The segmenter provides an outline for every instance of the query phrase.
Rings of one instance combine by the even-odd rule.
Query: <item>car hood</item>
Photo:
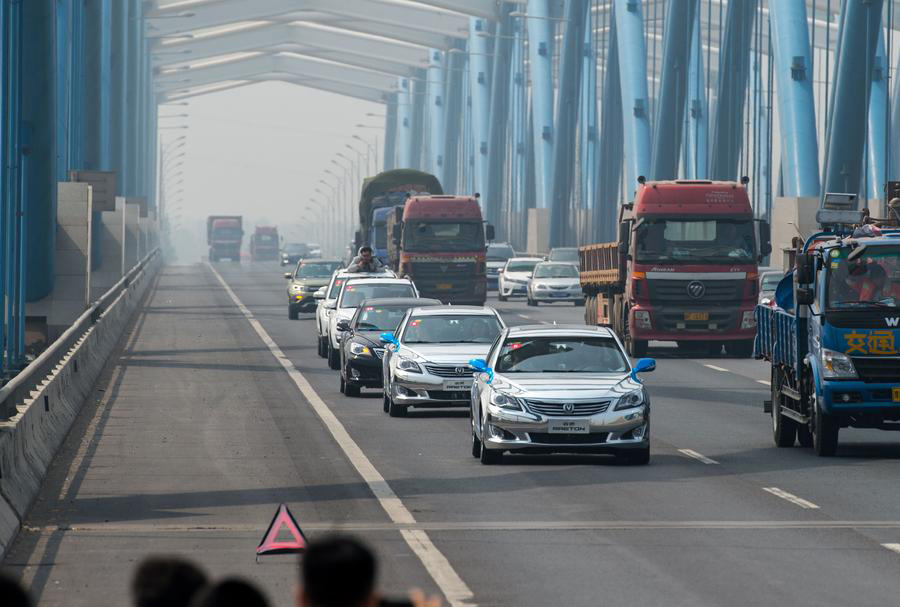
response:
[[[296,278],[291,281],[291,285],[296,285],[319,288],[328,284],[330,280],[329,278],[302,278],[296,279]]]
[[[509,392],[512,396],[538,399],[542,398],[555,399],[573,398],[586,399],[618,398],[626,393],[640,388],[641,384],[631,379],[630,374],[556,373],[527,373],[506,375],[497,373],[492,383],[493,388]]]
[[[533,285],[544,284],[550,286],[579,286],[579,278],[569,277],[571,278],[535,278],[531,280]]]
[[[487,261],[486,263],[486,267],[490,269],[497,270],[503,267],[506,263],[505,261]]]
[[[424,344],[402,345],[399,354],[430,362],[441,364],[455,364],[466,363],[473,358],[484,358],[490,349],[490,344],[476,344],[472,343],[452,344]]]
[[[508,279],[512,279],[522,281],[526,281],[530,278],[531,274],[527,272],[505,272],[504,277]]]
[[[383,348],[384,345],[379,338],[380,334],[384,331],[371,331],[355,331],[351,340],[365,345]]]

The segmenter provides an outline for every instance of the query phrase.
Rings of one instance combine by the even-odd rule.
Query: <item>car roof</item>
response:
[[[543,257],[531,256],[520,256],[507,259],[508,262],[519,261],[543,261],[544,259]]]
[[[436,306],[443,305],[441,301],[435,299],[425,298],[372,298],[361,301],[360,307],[367,306],[408,306],[412,307],[429,306]]]
[[[509,327],[508,333],[508,337],[534,336],[553,336],[560,337],[576,335],[589,336],[613,337],[613,332],[606,327],[571,324],[548,325],[538,324],[531,325],[521,325]]]
[[[349,277],[344,284],[344,286],[351,284],[355,285],[372,283],[373,284],[382,284],[386,283],[393,284],[413,284],[409,278],[398,278],[394,276],[372,277],[361,276],[354,274],[348,274]]]
[[[413,308],[410,313],[420,316],[436,316],[452,314],[455,315],[489,315],[494,316],[498,313],[493,308],[486,306],[444,305],[425,308]]]
[[[344,269],[339,269],[334,272],[338,277],[349,278],[369,278],[373,279],[396,278],[396,274],[392,271],[387,269],[383,272],[376,273],[356,272],[349,272]]]
[[[312,258],[306,257],[301,259],[299,263],[343,263],[343,261],[338,259],[332,259]]]
[[[577,263],[570,261],[544,261],[537,264],[541,266],[552,265],[562,265],[573,266],[577,267]]]

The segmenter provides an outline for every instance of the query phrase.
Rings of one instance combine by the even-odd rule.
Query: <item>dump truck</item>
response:
[[[365,244],[373,247],[373,253],[383,261],[386,261],[387,250],[386,221],[388,211],[379,210],[405,204],[406,197],[416,194],[443,194],[443,190],[439,181],[434,175],[413,169],[396,169],[383,172],[364,181],[361,192],[359,206],[359,227],[356,232],[354,241],[356,249]]]
[[[579,247],[580,281],[585,297],[585,320],[587,324],[609,326],[617,333],[631,356],[645,357],[650,340],[673,341],[687,353],[719,354],[723,346],[730,355],[749,357],[752,353],[756,327],[754,312],[758,289],[758,263],[771,252],[769,224],[755,219],[746,189],[746,182],[682,181],[650,182],[640,178],[633,202],[621,205],[618,211],[618,241]]]
[[[487,283],[486,272],[486,241],[494,238],[494,226],[485,225],[477,196],[434,195],[430,196],[413,196],[407,199],[404,205],[394,207],[387,220],[388,246],[388,264],[399,276],[412,278],[422,297],[438,299],[445,303],[483,305],[486,300]]]
[[[242,222],[242,216],[224,215],[220,216],[207,216],[207,238],[209,250],[209,261],[216,262],[228,258],[235,262],[240,262],[241,248],[243,235]]]
[[[265,261],[278,259],[279,255],[279,237],[277,227],[271,226],[257,226],[250,238],[249,248],[252,261]]]
[[[764,401],[763,411],[770,415],[776,447],[792,447],[797,442],[804,447],[812,447],[818,456],[832,456],[837,450],[840,429],[847,427],[900,430],[900,226],[887,220],[882,228],[869,224],[863,211],[856,210],[857,197],[853,194],[827,194],[816,218],[822,230],[806,238],[795,251],[793,266],[779,284],[773,304],[759,304],[756,309],[757,334],[754,357],[770,362],[771,400]]]

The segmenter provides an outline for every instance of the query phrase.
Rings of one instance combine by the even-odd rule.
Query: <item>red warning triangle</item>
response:
[[[256,551],[256,555],[301,553],[306,549],[307,541],[297,522],[285,504],[281,504],[266,531]],[[292,539],[277,539],[283,528],[291,535]]]

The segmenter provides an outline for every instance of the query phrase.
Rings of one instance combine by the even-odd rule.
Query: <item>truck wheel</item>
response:
[[[781,413],[781,394],[780,390],[781,382],[780,375],[774,368],[772,372],[771,383],[772,413],[773,431],[773,439],[776,446],[782,448],[793,447],[797,434],[797,424],[794,420],[784,417]]]
[[[330,338],[325,338],[328,340],[327,347],[327,353],[328,365],[330,369],[335,370],[340,369],[340,353],[332,347],[330,342]]]
[[[815,453],[821,457],[829,457],[834,455],[838,446],[839,426],[836,417],[823,412],[817,398],[814,390],[810,394],[810,407],[813,417],[812,440]]]
[[[738,358],[748,358],[752,356],[753,352],[754,340],[740,340],[738,341],[728,341],[725,346],[727,353]]]

